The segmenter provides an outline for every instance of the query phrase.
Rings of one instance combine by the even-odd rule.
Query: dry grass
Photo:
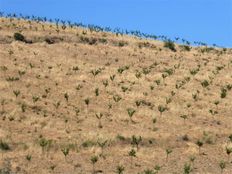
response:
[[[227,161],[224,173],[232,173],[231,159],[228,159],[225,148],[230,146],[229,136],[232,132],[231,114],[232,108],[232,96],[229,88],[232,83],[232,54],[231,50],[214,49],[210,50],[194,47],[189,51],[184,51],[182,47],[175,45],[177,51],[175,52],[163,47],[163,43],[158,41],[142,40],[138,38],[126,36],[116,36],[110,33],[98,33],[83,29],[69,29],[57,31],[54,25],[6,19],[0,18],[0,98],[1,102],[0,139],[10,146],[9,150],[2,148],[1,168],[9,168],[15,173],[34,173],[43,174],[48,173],[85,174],[92,173],[91,157],[98,156],[98,160],[95,165],[96,173],[114,174],[118,165],[125,166],[124,174],[136,174],[147,169],[152,169],[157,165],[161,166],[159,174],[184,173],[184,164],[191,163],[192,173],[221,173],[219,165],[221,160]],[[13,37],[14,33],[21,32],[32,44],[15,41]],[[143,137],[138,150],[131,145],[131,139],[133,135]],[[132,164],[128,153],[133,147],[137,157],[133,159]],[[127,108],[133,108],[135,112],[131,120],[128,115]],[[221,87],[226,87],[226,98],[221,98]],[[158,109],[159,105],[168,108],[161,115]],[[198,139],[204,143],[200,150],[196,144]],[[103,154],[99,142],[108,141],[103,149]],[[206,79],[210,86],[204,87],[200,84]],[[166,156],[166,149],[172,149],[167,161]],[[101,126],[96,115],[102,113]],[[49,44],[45,42],[46,37],[52,40],[54,44]],[[69,149],[69,154],[65,157],[62,150]],[[129,67],[120,74],[119,69],[125,66]],[[189,161],[191,156],[195,157],[194,165]],[[121,99],[118,103],[113,99],[119,95]],[[41,146],[43,138],[50,141],[45,141],[43,150]],[[97,69],[101,72],[95,76],[90,72],[95,72]],[[96,96],[96,87],[100,95]],[[89,106],[85,104],[89,98]],[[136,79],[136,74],[142,76]],[[155,117],[157,123],[152,123]],[[219,101],[218,106],[213,103]],[[115,75],[114,80],[109,79]],[[162,79],[162,74],[167,78]],[[190,69],[194,75],[190,74]],[[136,106],[136,102],[141,106]],[[196,94],[196,98],[192,97]]]

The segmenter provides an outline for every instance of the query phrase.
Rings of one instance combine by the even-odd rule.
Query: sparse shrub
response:
[[[198,67],[197,69],[193,69],[189,70],[191,75],[193,75],[193,76],[197,74],[198,73],[200,69]]]
[[[98,123],[98,128],[102,128],[103,127],[101,121],[101,120],[103,116],[103,114],[101,113],[96,113],[95,115],[99,122]]]
[[[168,40],[170,41],[165,41],[164,43],[164,47],[168,48],[173,51],[176,52],[175,45],[172,41]]]
[[[65,161],[67,161],[66,157],[69,153],[69,148],[67,147],[62,148],[61,150],[65,157]]]
[[[189,141],[189,138],[187,134],[186,133],[183,137],[182,135],[182,140],[185,141]]]
[[[226,164],[225,161],[221,160],[223,161],[220,161],[219,166],[221,170],[221,172],[222,174],[225,168],[226,168]]]
[[[87,97],[84,101],[86,105],[86,110],[88,113],[88,108],[90,101],[89,97],[88,99]]]
[[[160,112],[160,116],[162,116],[162,113],[167,110],[167,107],[165,107],[161,105],[158,106],[158,111]]]
[[[110,80],[113,82],[116,76],[115,74],[110,76]]]
[[[124,41],[119,41],[118,44],[119,47],[122,47],[128,45],[128,42]]]
[[[95,91],[95,96],[99,96],[99,88],[96,88]]]
[[[98,141],[97,143],[98,145],[101,149],[101,155],[103,155],[104,149],[106,146],[108,142],[108,140],[104,140],[106,141]]]
[[[95,142],[90,140],[87,140],[83,142],[82,145],[82,146],[86,148],[91,147],[97,144]]]
[[[13,92],[16,97],[17,98],[20,94],[20,90],[13,90]]]
[[[199,148],[199,155],[201,151],[200,152],[202,145],[203,147],[203,142],[201,140],[197,140],[197,142],[196,143]]]
[[[229,142],[231,142],[232,144],[232,134],[231,134],[227,137],[229,138]]]
[[[205,80],[201,82],[202,87],[206,88],[207,87],[209,86],[209,82],[206,80]]]
[[[194,164],[196,157],[194,156],[190,156],[189,159],[192,165],[192,168],[194,168]]]
[[[27,156],[26,154],[26,159],[27,161],[31,161],[32,156],[28,154]]]
[[[155,126],[157,122],[157,119],[155,118],[152,119],[153,127],[153,131],[154,131],[158,130],[159,129],[155,127],[157,126]]]
[[[102,82],[105,87],[105,88],[109,85],[108,80],[103,80]]]
[[[114,95],[113,98],[113,99],[115,102],[119,102],[122,98],[118,95]]]
[[[26,107],[27,107],[25,103],[22,103],[21,106],[21,111],[24,112],[26,111]]]
[[[218,109],[218,104],[221,103],[217,100],[215,101],[214,102],[214,103]]]
[[[39,141],[39,145],[41,146],[42,150],[42,154],[44,154],[45,150],[48,150],[52,143],[52,140],[48,140],[44,138],[41,138]]]
[[[41,97],[35,95],[33,96],[32,97],[33,103],[36,103],[40,98]]]
[[[190,174],[190,173],[192,170],[191,165],[186,163],[184,166],[184,174]]]
[[[10,150],[10,146],[7,144],[9,143],[7,143],[2,140],[0,140],[0,150],[5,151],[6,151]]]
[[[52,39],[50,38],[45,38],[46,39],[44,41],[48,44],[54,44],[56,42]]]
[[[224,87],[222,88],[221,89],[221,98],[225,98],[227,95],[227,91]]]
[[[66,92],[64,95],[64,97],[67,103],[69,100],[69,94]]]
[[[187,45],[180,45],[179,47],[184,51],[190,51],[191,49],[191,47]]]
[[[14,38],[16,41],[20,41],[25,42],[25,37],[20,33],[14,33]]]
[[[129,66],[123,66],[118,68],[118,73],[121,74],[126,70],[130,69],[129,68]]]
[[[172,152],[172,149],[168,148],[167,150],[166,148],[166,161],[168,161],[169,154],[173,153]]]
[[[93,168],[93,174],[95,174],[95,163],[97,163],[98,159],[98,157],[96,156],[92,156],[91,159],[90,158]]]
[[[124,166],[120,165],[119,164],[116,168],[116,173],[119,174],[123,174],[124,170],[125,170]]]
[[[186,115],[182,115],[180,116],[184,121],[184,125],[186,123],[185,120],[189,117]]]
[[[232,148],[230,147],[226,147],[226,152],[228,156],[228,160],[229,162],[230,155],[232,152]]]
[[[140,136],[136,137],[134,134],[131,139],[131,144],[134,146],[136,146],[138,152],[139,146],[139,145],[142,141],[142,137]]]
[[[116,136],[117,139],[121,141],[125,141],[127,139],[125,137],[119,134]]]
[[[154,169],[156,173],[154,174],[159,174],[157,173],[161,170],[161,166],[159,165],[155,165]]]
[[[136,157],[136,151],[133,149],[131,149],[128,153],[128,155],[130,156],[131,164],[131,168],[133,163],[133,158]]]
[[[55,103],[52,104],[54,105],[56,110],[60,107],[61,103],[62,102],[58,101]]]
[[[129,117],[131,121],[132,122],[133,122],[132,118],[136,111],[132,108],[128,108],[127,111]]]

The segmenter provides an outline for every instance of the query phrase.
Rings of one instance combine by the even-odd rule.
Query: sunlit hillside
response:
[[[159,41],[142,39],[137,37],[104,32],[98,32],[83,28],[55,26],[55,24],[15,19],[0,18],[0,149],[2,154],[0,160],[0,173],[35,174],[88,174],[93,173],[116,174],[186,174],[190,173],[207,174],[232,173],[232,84],[232,49],[205,47],[194,47]]]

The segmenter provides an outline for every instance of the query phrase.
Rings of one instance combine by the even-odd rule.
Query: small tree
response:
[[[194,168],[194,162],[196,158],[195,156],[190,156],[189,159],[191,163],[193,168]]]
[[[65,157],[65,161],[67,162],[66,156],[69,154],[69,148],[65,147],[61,149],[61,150]]]
[[[113,99],[116,103],[120,101],[122,99],[119,95],[115,95],[114,94]]]
[[[228,137],[230,142],[232,143],[232,135],[231,133]]]
[[[191,165],[186,163],[185,162],[184,169],[184,174],[190,174],[190,173],[192,170]]]
[[[123,174],[124,170],[125,170],[124,166],[120,165],[119,164],[116,168],[116,173],[119,174]]]
[[[166,161],[168,161],[169,154],[173,153],[172,152],[172,149],[168,149],[170,148],[166,149]]]
[[[158,111],[160,112],[160,116],[162,116],[162,113],[167,110],[167,108],[161,105],[158,106]]]
[[[33,96],[32,99],[34,104],[39,100],[39,96]]]
[[[84,101],[86,105],[86,112],[88,112],[88,108],[90,101],[89,97],[88,99],[87,97]]]
[[[103,114],[102,113],[99,113],[95,114],[95,115],[99,122],[98,123],[98,128],[102,128],[103,127],[101,121],[101,120],[103,116]]]
[[[165,86],[165,80],[168,75],[166,73],[162,73],[163,83]]]
[[[132,108],[128,108],[127,111],[128,114],[130,118],[131,122],[133,122],[132,118],[136,111]]]
[[[201,151],[200,152],[202,145],[203,147],[203,142],[200,140],[199,139],[196,143],[199,148],[199,155]]]
[[[186,115],[182,115],[180,116],[184,121],[184,125],[186,123],[185,120],[189,117]]]
[[[217,109],[218,109],[218,104],[221,103],[217,100],[213,102],[215,103],[213,104],[215,104]]]
[[[105,87],[105,88],[109,85],[108,80],[103,80],[102,82]]]
[[[142,137],[141,136],[137,137],[134,135],[133,135],[131,139],[131,144],[134,146],[136,146],[138,152],[139,148],[139,145],[142,141]]]
[[[43,138],[41,139],[40,139],[39,143],[42,149],[42,154],[44,154],[46,149],[48,149],[48,148],[52,142],[51,140],[48,140],[44,138]]]
[[[202,87],[205,88],[209,86],[210,85],[208,81],[206,80],[205,80],[201,82]]]
[[[128,154],[130,156],[131,166],[132,167],[133,162],[133,158],[136,157],[136,151],[133,149],[131,149]]]
[[[20,94],[20,90],[13,90],[13,92],[16,97],[17,98]]]
[[[157,121],[157,119],[155,118],[152,119],[153,127],[153,131],[156,131],[157,129],[155,125],[156,125]]]
[[[64,95],[64,97],[67,103],[68,103],[69,99],[69,94],[66,92]]]
[[[25,103],[22,103],[21,106],[21,110],[22,112],[26,112],[26,107],[27,107]]]
[[[99,88],[96,88],[95,91],[95,96],[99,96]]]
[[[159,172],[161,168],[160,165],[155,165],[154,170],[156,171],[155,174],[159,174],[157,173]]]
[[[106,146],[108,141],[106,140],[104,141],[99,141],[97,142],[99,146],[101,149],[101,155],[103,155],[104,149]]]
[[[226,147],[226,152],[228,156],[228,162],[230,159],[230,155],[232,152],[232,148],[230,147]]]
[[[0,140],[0,149],[2,152],[2,160],[3,158],[3,153],[12,149],[10,147],[8,144],[9,143],[7,143],[2,140]]]
[[[97,163],[98,159],[98,157],[96,156],[92,156],[91,159],[90,158],[93,168],[93,174],[97,173],[95,171],[95,163]]]
[[[58,109],[61,103],[60,101],[57,102],[52,105],[54,105],[56,110]]]
[[[113,82],[116,76],[115,74],[110,76],[110,80]]]
[[[222,174],[226,166],[226,163],[222,160],[221,162],[220,160],[219,166],[221,170],[221,172]]]

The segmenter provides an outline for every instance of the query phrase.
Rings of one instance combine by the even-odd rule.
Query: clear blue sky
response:
[[[33,15],[51,18],[58,18],[68,20],[75,22],[82,22],[86,24],[94,24],[102,26],[119,27],[123,29],[136,30],[157,35],[166,35],[172,38],[179,36],[180,37],[192,41],[201,41],[210,44],[215,43],[222,46],[232,47],[232,0],[0,0],[0,11],[8,13],[21,13],[27,15]]]

